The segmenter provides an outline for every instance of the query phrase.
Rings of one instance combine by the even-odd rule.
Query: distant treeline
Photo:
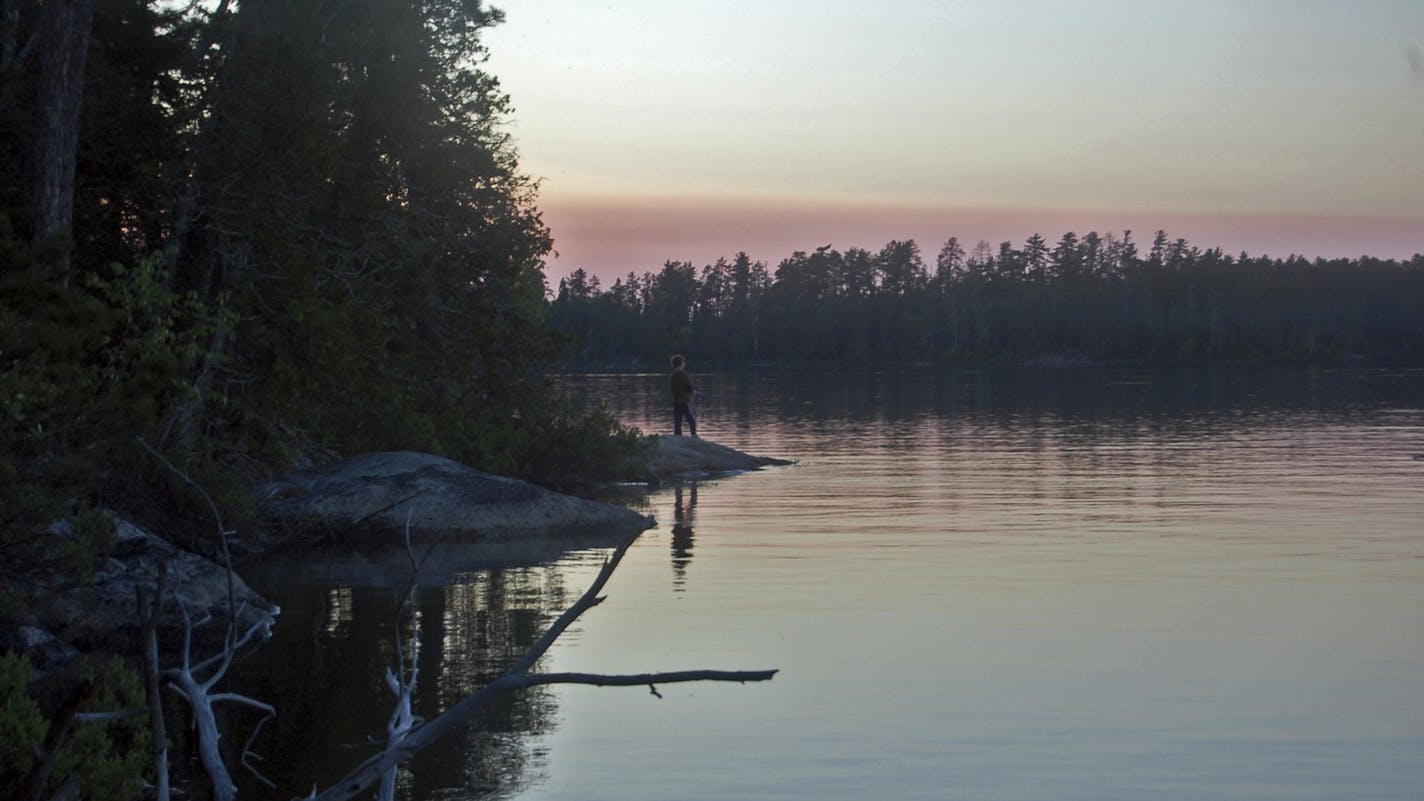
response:
[[[669,352],[682,351],[702,364],[797,363],[863,364],[947,360],[1024,362],[1048,357],[1105,361],[1335,360],[1343,357],[1414,362],[1424,357],[1424,254],[1408,260],[1271,258],[1227,255],[1220,248],[1202,249],[1158,231],[1144,256],[1128,230],[1122,234],[1066,233],[1052,247],[1037,233],[1018,246],[980,242],[967,253],[955,236],[948,239],[930,267],[914,241],[892,241],[876,252],[854,247],[842,252],[828,245],[789,256],[772,270],[742,254],[698,269],[690,262],[668,261],[658,273],[628,274],[605,288],[582,268],[561,281],[550,311],[550,326],[574,339],[574,366],[660,363]]]

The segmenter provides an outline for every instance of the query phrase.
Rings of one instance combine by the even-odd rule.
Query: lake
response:
[[[622,673],[700,668],[781,670],[764,684],[680,684],[646,688],[543,687],[505,700],[468,732],[417,758],[398,780],[404,799],[620,799],[1409,799],[1424,797],[1424,370],[1215,368],[1194,370],[1008,369],[828,373],[813,371],[699,375],[701,435],[751,453],[796,459],[796,465],[660,489],[638,502],[660,521],[634,544],[606,589],[607,601],[585,614],[541,663],[541,670]],[[248,579],[284,607],[273,640],[238,679],[280,712],[255,743],[282,798],[331,781],[372,751],[361,740],[380,736],[391,705],[380,674],[394,659],[393,628],[408,574],[403,552],[275,562]],[[430,716],[498,674],[590,583],[607,552],[573,552],[550,565],[500,561],[446,547],[427,571],[414,605],[421,629],[420,711]],[[566,391],[603,400],[622,420],[652,433],[671,430],[664,373],[564,376]]]

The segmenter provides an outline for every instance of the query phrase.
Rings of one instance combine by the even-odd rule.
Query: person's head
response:
[[[671,364],[674,369],[682,369],[685,365],[685,359],[681,354],[671,356]]]

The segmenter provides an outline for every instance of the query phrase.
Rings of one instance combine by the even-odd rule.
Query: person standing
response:
[[[674,424],[674,434],[680,437],[682,433],[682,423],[684,418],[688,421],[690,436],[697,437],[695,414],[691,404],[697,392],[694,382],[685,369],[685,358],[679,354],[671,357],[672,372],[670,376],[670,388],[673,402]]]

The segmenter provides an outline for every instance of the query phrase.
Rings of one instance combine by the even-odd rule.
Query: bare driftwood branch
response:
[[[727,681],[740,683],[771,680],[777,670],[744,671],[691,670],[678,672],[613,675],[578,673],[532,674],[528,673],[557,639],[581,614],[604,600],[599,594],[638,535],[633,535],[616,549],[584,594],[564,612],[510,670],[423,725],[419,725],[388,744],[384,750],[366,760],[340,781],[320,793],[314,789],[309,798],[318,801],[347,801],[363,794],[403,762],[441,738],[466,724],[473,715],[496,698],[507,693],[534,686],[563,683],[602,686],[631,686],[648,685],[657,696],[656,685],[697,681]]]
[[[548,684],[578,684],[600,686],[635,686],[710,681],[744,683],[770,680],[778,671],[773,669],[750,671],[697,670],[635,674],[615,674],[561,673],[535,674],[526,676],[520,686],[524,687]]]
[[[410,613],[411,644],[408,667],[401,632],[401,618],[406,609],[413,605],[418,586],[419,570],[425,559],[417,561],[411,545],[410,528],[414,508],[407,511],[404,533],[406,553],[411,565],[411,578],[404,596],[396,611],[395,639],[397,671],[386,670],[385,683],[397,700],[387,726],[386,748],[395,748],[423,720],[413,714],[412,700],[418,677],[418,664],[420,641],[419,617],[412,609]],[[393,801],[397,767],[393,765],[382,773],[377,794],[378,801]]]
[[[141,446],[171,472],[195,490],[206,502],[216,522],[223,555],[227,581],[226,586],[229,610],[233,614],[228,633],[228,642],[231,642],[236,623],[235,595],[232,565],[228,536],[231,532],[224,526],[221,514],[216,502],[206,490],[149,444],[142,435],[135,438]]]
[[[211,688],[226,675],[236,648],[250,641],[257,630],[265,630],[271,619],[266,617],[253,624],[234,647],[230,634],[216,669],[205,679],[199,679],[196,674],[200,667],[213,665],[214,659],[204,660],[198,668],[190,667],[191,657],[192,624],[185,605],[179,597],[179,605],[185,619],[183,666],[163,671],[163,677],[187,700],[192,716],[192,724],[197,736],[199,759],[209,777],[215,801],[232,801],[237,790],[222,756],[219,745],[221,736],[213,709],[214,704],[222,701],[243,703],[266,712],[267,717],[258,723],[259,728],[269,718],[276,715],[275,709],[269,705],[235,693],[211,693]],[[241,763],[252,769],[245,752]]]
[[[74,717],[75,721],[81,723],[108,722],[117,722],[144,716],[149,713],[146,708],[137,707],[128,709],[104,712],[97,712],[77,713]]]
[[[138,603],[142,626],[143,652],[143,667],[146,697],[149,712],[155,777],[154,792],[155,801],[170,801],[167,736],[161,694],[160,662],[157,640],[157,628],[167,576],[167,563],[160,563],[155,589],[151,596],[143,586],[138,589]]]
[[[207,622],[208,617],[194,623],[185,603],[174,588],[173,594],[184,620],[183,646],[180,667],[161,670],[161,675],[188,703],[197,737],[199,758],[210,780],[214,801],[232,801],[237,791],[219,747],[221,736],[213,709],[214,704],[221,702],[236,702],[261,710],[267,714],[257,725],[257,730],[277,713],[272,706],[240,694],[228,692],[213,692],[213,688],[226,674],[236,654],[258,636],[266,634],[273,617],[264,613],[239,637],[236,626],[246,605],[239,607],[235,599],[234,578],[228,536],[231,532],[224,526],[219,508],[209,493],[140,437],[138,443],[167,468],[201,495],[207,503],[216,521],[226,577],[228,619],[222,649],[217,653],[193,665],[192,644],[193,629]],[[271,784],[251,765],[250,736],[239,761],[260,780]],[[160,599],[156,595],[152,614],[156,617]],[[199,676],[211,670],[205,679]]]
[[[271,789],[276,789],[277,785],[266,777],[252,764],[252,760],[260,760],[264,759],[261,755],[252,750],[252,746],[265,724],[276,716],[275,709],[266,706],[268,713],[257,723],[244,745],[240,760],[241,764],[258,780]]]

